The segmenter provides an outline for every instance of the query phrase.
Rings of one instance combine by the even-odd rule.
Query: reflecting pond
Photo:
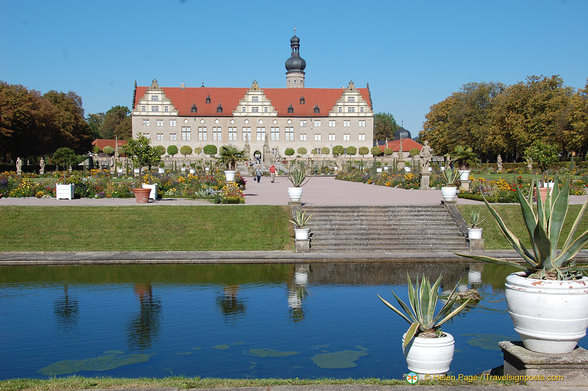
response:
[[[0,378],[67,376],[161,377],[182,375],[203,377],[256,378],[296,377],[303,378],[400,378],[407,371],[399,342],[408,325],[379,301],[377,294],[392,300],[391,288],[402,298],[406,298],[406,274],[413,279],[424,274],[433,279],[443,273],[444,289],[450,289],[461,280],[462,288],[476,288],[482,300],[444,328],[456,338],[456,351],[451,369],[454,374],[474,374],[503,364],[497,341],[518,339],[506,310],[503,288],[505,270],[488,265],[407,263],[317,263],[294,265],[143,265],[119,266],[0,267]],[[588,348],[587,337],[579,345]]]

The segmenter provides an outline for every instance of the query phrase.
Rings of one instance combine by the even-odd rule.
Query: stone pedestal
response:
[[[302,205],[301,201],[289,201],[288,204],[289,207],[292,208],[300,208]]]
[[[484,251],[484,239],[468,239],[469,243],[469,248],[470,252],[480,252]]]
[[[299,253],[308,252],[310,251],[310,240],[296,240],[295,243],[295,252]]]
[[[430,188],[430,179],[431,173],[429,172],[422,172],[421,175],[420,189],[423,190],[429,190]]]
[[[512,379],[512,380],[529,385],[549,387],[572,386],[578,386],[585,387],[588,382],[588,351],[582,348],[576,348],[573,352],[566,354],[546,354],[533,352],[524,348],[522,342],[500,341],[499,345],[503,352],[504,356],[504,376],[521,377]]]
[[[461,184],[460,189],[462,191],[470,191],[471,180],[467,179],[469,180],[461,180]]]

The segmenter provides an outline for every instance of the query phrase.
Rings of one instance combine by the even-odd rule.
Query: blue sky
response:
[[[568,87],[583,88],[588,77],[588,0],[494,0],[316,1],[252,0],[248,1],[160,0],[0,0],[0,80],[45,92],[50,90],[73,91],[82,96],[86,114],[106,111],[114,105],[131,105],[134,80],[140,85],[149,85],[154,77],[163,86],[185,86],[248,87],[256,79],[262,88],[286,87],[284,63],[290,54],[289,41],[295,26],[301,41],[301,55],[306,61],[306,87],[345,87],[350,80],[363,88],[369,82],[375,112],[389,112],[416,136],[421,129],[430,106],[444,99],[466,83],[495,81],[510,84],[522,81],[529,75],[560,75]]]

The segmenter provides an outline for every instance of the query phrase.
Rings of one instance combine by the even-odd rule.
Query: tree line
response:
[[[540,142],[557,147],[560,156],[565,157],[574,156],[585,157],[588,150],[588,81],[584,89],[577,90],[564,85],[562,78],[556,75],[550,77],[538,76],[528,76],[525,81],[509,86],[499,83],[470,83],[463,85],[460,91],[452,93],[449,97],[431,107],[419,137],[423,141],[427,139],[437,155],[451,153],[458,145],[470,147],[478,153],[483,161],[495,161],[499,154],[507,161],[520,161],[525,157],[523,152],[536,142]]]

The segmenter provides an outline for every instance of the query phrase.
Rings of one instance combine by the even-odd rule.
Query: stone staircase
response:
[[[304,209],[313,216],[307,224],[311,231],[311,251],[337,252],[364,251],[388,252],[393,251],[430,251],[447,252],[468,251],[467,242],[447,208],[442,205],[437,206],[305,206]]]

